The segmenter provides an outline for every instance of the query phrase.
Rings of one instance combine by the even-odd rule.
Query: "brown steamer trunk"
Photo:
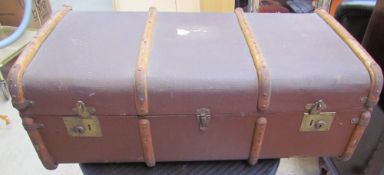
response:
[[[148,13],[102,12],[75,12],[66,7],[51,18],[21,55],[12,69],[8,80],[14,104],[20,111],[26,129],[45,167],[49,169],[55,169],[58,163],[87,162],[144,162],[149,166],[154,166],[157,161],[181,161],[247,159],[250,164],[255,164],[259,158],[272,158],[296,156],[339,156],[346,160],[351,157],[369,121],[372,107],[377,103],[382,86],[382,72],[372,59],[350,35],[331,17],[322,10],[312,14],[245,14],[240,10],[230,13],[158,13],[152,7]]]

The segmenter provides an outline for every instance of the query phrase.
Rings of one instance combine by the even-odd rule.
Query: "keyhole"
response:
[[[324,127],[326,124],[327,123],[323,120],[320,120],[315,122],[315,127],[316,129],[320,129]]]
[[[75,126],[73,129],[75,133],[81,134],[85,133],[85,128],[84,127],[79,125],[80,126]]]

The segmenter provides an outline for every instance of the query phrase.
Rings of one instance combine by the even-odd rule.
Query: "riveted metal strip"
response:
[[[54,29],[57,25],[72,8],[69,6],[65,6],[52,16],[50,18],[43,26],[17,59],[15,63],[12,67],[9,73],[8,79],[9,89],[12,95],[13,100],[13,104],[20,110],[26,107],[30,103],[25,99],[23,89],[23,84],[22,79],[27,67],[34,57],[42,44],[48,36]]]
[[[25,117],[21,120],[23,120],[23,125],[27,132],[31,140],[40,159],[42,163],[46,169],[52,170],[57,168],[57,164],[53,159],[46,146],[40,133],[38,129],[42,127],[42,125],[36,124],[32,118]]]
[[[156,162],[153,144],[151,130],[150,121],[146,119],[139,119],[139,130],[141,141],[143,153],[143,155],[145,162],[148,167],[152,167],[155,166]]]
[[[258,108],[260,111],[264,111],[268,108],[270,104],[271,94],[271,85],[269,71],[267,67],[267,65],[262,54],[260,47],[257,42],[253,34],[250,26],[242,9],[238,7],[235,11],[235,13],[239,22],[240,26],[245,38],[252,56],[255,67],[257,72],[258,78],[258,88],[259,86],[258,93]]]
[[[143,37],[141,41],[141,44],[137,60],[137,63],[135,73],[135,100],[137,113],[142,116],[147,114],[148,112],[148,97],[147,84],[147,80],[146,76],[148,67],[148,62],[150,55],[152,44],[156,14],[157,13],[156,8],[150,7],[147,19],[145,26]]]
[[[382,70],[374,60],[356,40],[348,31],[331,16],[325,11],[319,8],[316,12],[339,36],[350,48],[354,53],[360,60],[364,65],[368,72],[370,76],[371,83],[370,85],[370,89],[366,103],[366,108],[371,108],[376,105],[379,100],[383,85],[383,79]]]
[[[371,116],[371,112],[370,111],[366,111],[361,114],[361,116],[359,122],[353,132],[350,139],[344,152],[339,158],[344,161],[346,161],[350,159],[355,151],[359,142],[361,139],[370,121]]]
[[[255,165],[257,162],[260,156],[261,150],[265,132],[267,125],[267,119],[264,117],[262,117],[257,120],[255,128],[250,152],[248,162],[251,165]]]

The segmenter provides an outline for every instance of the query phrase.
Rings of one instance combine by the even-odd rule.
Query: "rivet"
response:
[[[367,97],[361,97],[360,99],[361,103],[366,103],[367,99]]]
[[[351,119],[351,124],[357,124],[359,122],[359,118],[356,117]]]
[[[74,130],[75,133],[80,134],[84,134],[85,132],[85,128],[83,126],[79,125],[77,126],[75,126],[73,130]]]

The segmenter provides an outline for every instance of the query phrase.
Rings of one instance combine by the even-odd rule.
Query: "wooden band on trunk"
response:
[[[47,148],[39,131],[38,132],[38,127],[37,125],[32,118],[25,117],[25,118],[21,119],[23,120],[23,124],[30,138],[39,157],[42,162],[42,163],[46,169],[52,170],[57,168],[57,163],[54,161]]]
[[[48,36],[54,29],[57,25],[72,8],[69,6],[65,6],[52,16],[50,18],[43,26],[36,35],[33,39],[23,51],[14,64],[11,69],[9,73],[8,79],[9,89],[12,95],[13,101],[14,106],[21,110],[26,107],[28,103],[24,96],[22,80],[24,74],[27,67],[34,57],[42,44]]]
[[[242,9],[238,7],[235,11],[235,13],[239,22],[240,26],[241,29],[245,38],[251,54],[257,72],[258,80],[258,108],[260,111],[264,111],[268,108],[270,104],[271,92],[271,87],[269,71],[267,68],[267,65],[262,54],[260,47],[257,42],[253,34],[250,26]]]
[[[139,119],[139,130],[141,141],[144,158],[145,162],[148,167],[152,167],[155,166],[156,162],[155,157],[153,144],[152,140],[151,129],[149,120],[145,119]]]
[[[250,165],[255,165],[259,159],[263,141],[264,136],[267,124],[267,119],[263,117],[262,117],[258,119],[256,124],[255,126],[252,143],[250,152],[248,162]]]
[[[360,60],[364,65],[368,72],[369,73],[371,82],[370,89],[366,103],[366,108],[370,108],[377,104],[379,100],[381,91],[382,91],[383,81],[382,71],[378,64],[374,60],[365,50],[353,36],[340,24],[331,16],[324,10],[319,9],[315,11],[339,36],[350,48],[354,53]]]
[[[134,77],[135,79],[135,96],[136,110],[138,114],[142,116],[147,114],[148,112],[148,100],[147,81],[146,74],[147,76],[148,63],[151,51],[154,28],[156,16],[156,8],[150,7],[143,35],[137,60],[137,63]]]
[[[370,121],[371,116],[371,112],[370,111],[367,111],[363,112],[360,118],[359,122],[354,130],[346,148],[343,154],[340,158],[341,160],[345,161],[349,160],[352,156],[358,144],[368,125]]]

